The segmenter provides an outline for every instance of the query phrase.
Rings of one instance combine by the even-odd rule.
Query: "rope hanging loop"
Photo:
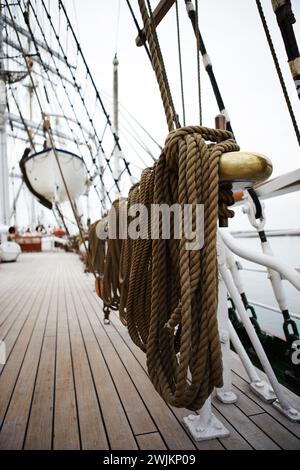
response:
[[[153,167],[144,170],[140,182],[131,188],[127,203],[127,218],[130,223],[129,210],[135,203],[148,207],[166,205],[170,207],[175,204],[182,208],[187,204],[192,207],[189,223],[193,231],[197,224],[195,207],[201,203],[204,208],[204,246],[193,250],[187,249],[188,238],[184,234],[176,239],[174,218],[170,218],[170,237],[166,240],[162,235],[163,228],[160,218],[158,222],[158,236],[153,238],[151,230],[155,221],[152,212],[148,211],[148,236],[135,239],[128,238],[112,240],[108,239],[104,265],[103,298],[105,305],[112,309],[119,309],[121,321],[125,324],[134,343],[146,353],[149,376],[155,388],[168,404],[178,407],[185,407],[193,410],[201,408],[214,387],[222,387],[222,362],[217,320],[218,286],[216,235],[220,207],[224,205],[224,198],[219,196],[219,161],[222,153],[240,150],[229,131],[190,126],[170,131],[161,155]],[[120,204],[116,201],[113,206],[116,211],[120,210]]]

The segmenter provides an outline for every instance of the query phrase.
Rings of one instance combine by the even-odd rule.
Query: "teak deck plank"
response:
[[[52,447],[53,423],[54,397],[55,365],[56,333],[58,309],[58,299],[57,295],[58,283],[58,276],[56,277],[53,289],[53,295],[50,303],[49,312],[41,355],[32,404],[24,446],[25,450],[50,450]]]
[[[222,420],[224,424],[231,433],[231,435],[227,438],[207,441],[199,442],[194,443],[199,450],[213,450],[236,449],[247,449],[251,448],[248,442],[244,439],[242,435],[237,432],[230,424],[230,420],[225,419],[219,415],[218,417]],[[146,370],[146,364],[145,355],[132,343],[128,334],[126,330],[122,326],[121,322],[113,315],[112,321],[119,333],[123,338],[129,347],[134,353],[142,367]],[[181,421],[183,417],[191,413],[187,410],[171,408],[173,412],[180,421]],[[214,409],[214,413],[218,416],[218,412]],[[248,408],[249,410],[249,405],[247,402]]]
[[[125,410],[134,433],[135,435],[154,432],[157,430],[150,415],[125,368],[120,357],[114,347],[107,334],[107,328],[105,331],[99,320],[95,311],[91,309],[87,302],[86,298],[82,297],[82,301],[85,302],[85,306],[90,323],[92,327],[102,353],[110,372],[112,379],[117,390]],[[94,306],[99,309],[98,303]]]
[[[97,335],[89,322],[87,311],[89,310],[89,304],[86,305],[84,297],[80,288],[77,293],[73,293],[78,295],[76,305],[78,313],[78,317],[91,367],[99,400],[108,437],[111,448],[116,450],[133,449],[137,449],[137,444],[118,394],[101,350],[100,345],[97,341]],[[130,397],[130,390],[123,389],[124,393],[128,392]],[[131,400],[135,399],[131,395]]]
[[[71,350],[74,372],[78,414],[82,448],[86,450],[103,449],[108,449],[108,445],[107,440],[95,389],[86,353],[84,344],[75,310],[75,305],[71,295],[70,288],[66,279],[66,300],[68,315],[68,321],[70,334]]]
[[[140,450],[167,450],[167,448],[162,439],[159,433],[155,432],[157,433],[152,433],[140,435],[137,436],[138,445]]]
[[[66,308],[64,287],[61,282],[59,287],[58,298],[58,313],[57,333],[56,356],[55,395],[54,412],[53,448],[61,450],[76,450],[81,448],[77,413],[77,409],[71,353],[69,333]]]
[[[43,342],[44,332],[48,314],[53,281],[51,280],[47,286],[45,291],[42,290],[39,294],[39,298],[43,298],[40,304],[40,309],[26,353],[19,376],[16,383],[7,413],[5,417],[0,436],[0,449],[22,449],[25,435],[35,381],[36,373],[38,367],[42,342]]]
[[[0,386],[0,427],[2,426],[3,422],[11,396],[17,381],[22,365],[33,331],[36,321],[38,317],[43,296],[41,289],[43,290],[43,283],[36,283],[34,288],[31,292],[32,296],[29,301],[24,307],[23,314],[28,315],[25,322],[22,327],[21,331],[17,331],[17,340],[12,350],[6,365],[1,367]]]
[[[271,405],[261,401],[249,388],[247,376],[239,359],[233,354],[232,367],[233,389],[238,396],[237,404],[225,405],[213,398],[213,411],[231,433],[228,438],[195,443],[182,425],[182,418],[191,412],[187,410],[171,408],[158,396],[147,375],[145,356],[132,342],[125,327],[121,323],[116,314],[111,313],[111,325],[104,325],[101,300],[95,296],[92,276],[83,273],[83,267],[76,255],[61,253],[22,254],[17,263],[0,265],[0,339],[6,342],[8,357],[6,365],[0,367],[0,449],[104,449],[185,450],[300,449],[300,425],[290,422]],[[300,410],[300,398],[291,392],[287,391],[291,403]]]
[[[263,414],[252,416],[251,419],[260,429],[272,439],[276,441],[281,448],[287,450],[300,450],[300,441],[287,430],[282,426],[281,426],[269,415],[263,412]]]

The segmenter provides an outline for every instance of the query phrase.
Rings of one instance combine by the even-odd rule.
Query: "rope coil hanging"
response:
[[[127,326],[131,339],[146,355],[148,372],[153,385],[166,402],[173,406],[195,410],[201,408],[215,387],[223,387],[221,350],[217,323],[218,280],[216,242],[218,218],[233,217],[233,212],[227,209],[234,201],[229,187],[220,187],[219,182],[219,160],[223,152],[239,151],[231,132],[193,126],[180,128],[173,102],[155,29],[151,8],[148,1],[149,14],[144,0],[138,1],[152,58],[152,62],[158,83],[170,132],[160,157],[152,168],[145,169],[139,182],[130,189],[127,205],[127,222],[131,223],[130,210],[134,204],[141,204],[148,209],[146,217],[140,215],[140,229],[144,232],[142,238],[108,239],[103,271],[103,288],[101,293],[105,308],[119,309],[120,319]],[[189,224],[194,234],[197,227],[197,205],[202,204],[204,208],[204,247],[189,251],[186,246],[186,234],[177,239],[175,235],[175,217],[170,219],[170,239],[163,239],[161,218],[154,220],[150,209],[153,204],[171,206],[177,203],[182,210],[187,203],[192,207]],[[151,237],[154,224],[158,229],[158,237]],[[116,200],[113,209],[120,210],[120,205]]]
[[[149,376],[156,389],[166,402],[177,407],[184,407],[194,410],[200,408],[215,387],[222,387],[222,363],[217,319],[218,281],[216,242],[217,221],[228,202],[219,191],[219,159],[223,153],[239,150],[230,132],[193,126],[174,130],[168,135],[165,146],[160,157],[153,167],[143,171],[140,183],[133,186],[128,197],[127,214],[133,204],[143,204],[148,208],[153,204],[166,204],[170,206],[176,203],[182,207],[186,204],[192,205],[191,228],[196,228],[196,204],[204,204],[204,232],[205,244],[201,250],[187,251],[185,244],[188,240],[184,236],[180,239],[174,239],[175,226],[172,217],[170,223],[170,240],[162,239],[162,224],[159,220],[159,236],[156,240],[150,237],[154,222],[148,210],[147,220],[142,219],[141,228],[148,231],[144,238],[108,240],[103,279],[103,299],[106,305],[119,309],[121,320],[125,324],[134,343],[146,353]],[[119,210],[119,205],[115,203],[115,209]]]

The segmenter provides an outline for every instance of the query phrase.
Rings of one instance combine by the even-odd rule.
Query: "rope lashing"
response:
[[[105,305],[111,299],[112,307],[116,309],[119,295],[119,309],[122,322],[126,324],[132,340],[146,353],[149,376],[156,389],[169,405],[195,410],[200,408],[215,387],[222,387],[222,363],[217,321],[218,281],[216,243],[217,224],[220,210],[224,214],[224,204],[231,202],[230,191],[225,187],[219,196],[219,159],[224,152],[240,150],[229,132],[201,127],[185,127],[171,132],[168,136],[162,154],[154,166],[143,172],[140,183],[131,188],[128,199],[127,210],[134,204],[144,204],[147,208],[152,204],[166,204],[170,206],[177,203],[182,207],[186,204],[191,204],[193,208],[198,204],[204,204],[204,246],[199,250],[190,251],[185,248],[187,240],[184,235],[181,239],[174,239],[174,219],[170,220],[171,239],[163,240],[161,220],[159,224],[159,236],[156,240],[149,237],[153,221],[148,210],[148,238],[117,240],[109,240],[104,269],[103,288]],[[192,210],[190,223],[194,232],[196,225],[196,211]]]
[[[292,7],[291,0],[272,0],[273,9],[276,15],[277,20],[281,33],[284,43],[287,55],[290,68],[291,74],[295,83],[296,88],[298,95],[299,100],[300,98],[300,53],[293,25],[297,22],[293,12]]]
[[[164,63],[156,33],[156,30],[153,21],[152,13],[150,10],[150,17],[144,0],[138,0],[139,5],[144,25],[145,32],[151,54],[152,63],[156,76],[160,91],[165,113],[169,131],[174,130],[174,124],[177,128],[181,126],[178,121],[178,117],[175,109],[171,93],[165,68]]]

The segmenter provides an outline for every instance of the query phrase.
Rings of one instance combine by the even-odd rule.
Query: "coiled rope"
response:
[[[229,217],[233,215],[227,208],[228,190],[225,197],[219,194],[219,159],[223,153],[240,150],[229,132],[201,127],[185,127],[171,132],[168,136],[162,154],[153,167],[143,172],[140,182],[130,190],[127,207],[128,213],[133,204],[143,204],[148,208],[153,204],[181,205],[190,204],[193,208],[190,222],[192,229],[196,230],[196,204],[204,204],[204,247],[200,250],[187,250],[185,235],[180,239],[173,238],[176,228],[172,217],[170,223],[171,239],[162,239],[162,223],[160,219],[157,239],[151,239],[151,233],[155,220],[151,220],[151,210],[146,218],[139,221],[144,238],[119,240],[109,240],[105,261],[103,284],[104,300],[105,304],[119,309],[121,319],[127,326],[132,340],[146,353],[149,376],[156,389],[166,402],[177,407],[184,407],[194,410],[200,408],[215,387],[222,387],[222,363],[217,321],[218,279],[216,245],[217,220],[220,215]]]
[[[178,118],[176,114],[154,25],[150,2],[148,2],[149,14],[144,0],[138,0],[151,55],[153,66],[161,94],[169,130],[164,149],[153,167],[143,171],[140,184],[135,184],[130,190],[127,205],[127,223],[133,222],[130,210],[137,203],[149,210],[140,212],[139,223],[140,237],[121,239],[118,232],[116,239],[108,238],[103,273],[103,288],[100,293],[106,307],[119,310],[120,317],[135,344],[146,353],[148,372],[153,385],[166,402],[175,407],[184,407],[193,410],[200,409],[215,387],[223,387],[222,361],[217,319],[218,283],[216,240],[218,217],[222,219],[234,216],[228,207],[234,202],[230,188],[219,185],[219,159],[223,153],[239,150],[231,132],[194,126],[179,128]],[[197,205],[202,204],[204,208],[203,232],[204,236],[204,246],[191,251],[187,247],[188,237],[184,230],[180,238],[174,237],[177,229],[175,217],[170,219],[170,239],[163,238],[163,223],[161,218],[154,215],[151,210],[154,204],[158,206],[166,205],[170,208],[176,203],[182,210],[187,203],[192,209],[189,220],[189,226],[193,233],[198,230]],[[113,211],[120,211],[120,200],[113,204]],[[151,235],[153,227],[158,229],[156,238]]]

